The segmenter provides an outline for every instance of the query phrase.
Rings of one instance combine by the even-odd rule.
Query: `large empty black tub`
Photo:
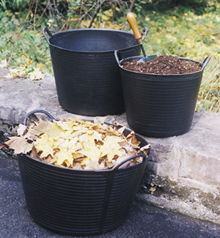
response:
[[[43,33],[50,47],[50,51],[51,55],[58,96],[60,105],[65,109],[70,112],[83,115],[94,116],[121,113],[125,111],[121,82],[120,77],[120,72],[114,57],[114,50],[118,49],[122,50],[123,57],[135,56],[140,54],[140,48],[132,33],[123,31],[99,29],[82,29],[59,32],[52,35],[50,31],[46,28],[44,28]],[[47,38],[46,33],[50,36]]]

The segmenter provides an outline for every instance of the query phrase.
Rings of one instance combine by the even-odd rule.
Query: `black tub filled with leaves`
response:
[[[28,114],[25,120],[25,125],[31,118],[35,119],[33,123],[28,123],[30,126],[20,125],[18,129],[18,136],[9,138],[4,144],[12,148],[18,153],[19,165],[25,197],[29,213],[35,222],[44,227],[55,232],[73,235],[91,235],[100,234],[111,230],[119,226],[125,219],[132,202],[145,169],[150,152],[150,147],[145,139],[131,131],[123,127],[106,124],[99,121],[97,122],[85,121],[73,118],[56,121],[49,114],[50,120],[38,120],[36,116],[39,111],[35,111]]]

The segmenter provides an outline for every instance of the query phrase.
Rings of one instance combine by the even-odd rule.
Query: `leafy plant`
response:
[[[128,11],[135,11],[140,29],[146,26],[150,30],[144,42],[144,46],[147,54],[169,54],[188,58],[202,62],[206,56],[211,55],[212,59],[205,71],[198,99],[197,110],[208,110],[220,112],[219,91],[219,64],[220,50],[218,46],[220,43],[220,33],[219,29],[220,17],[220,5],[219,1],[209,0],[189,0],[181,1],[171,0],[167,1],[163,0],[150,0],[146,1],[138,0],[113,0],[109,1],[105,0],[97,0],[93,1],[89,0],[82,1],[62,0],[2,0],[0,4],[0,42],[0,60],[7,60],[8,67],[21,70],[23,75],[33,73],[38,69],[45,74],[53,74],[49,49],[48,45],[42,35],[42,28],[47,25],[53,33],[59,31],[70,29],[93,27],[98,28],[106,28],[131,31],[126,20],[126,15]]]
[[[201,85],[199,94],[198,98],[198,102],[196,108],[197,111],[207,111],[220,112],[220,57],[218,57],[218,58],[214,60],[208,65],[206,70],[205,70],[203,78],[204,78]]]
[[[20,13],[14,14],[9,10],[0,13],[0,29],[1,33],[0,40],[0,50],[1,54],[0,56],[0,60],[6,60],[9,67],[12,68],[18,68],[24,72],[24,74],[31,72],[36,68],[40,68],[45,74],[51,74],[52,70],[52,67],[48,48],[49,48],[44,39],[41,32],[36,30],[37,27],[34,29],[31,24],[29,27],[25,27],[22,23],[27,20],[27,15]],[[24,13],[27,14],[28,10]]]
[[[208,66],[205,70],[202,83],[200,89],[196,110],[202,111],[207,110],[216,112],[220,112],[220,93],[219,95],[220,87],[219,82],[220,72],[219,68],[220,54],[220,49],[216,46],[220,44],[220,33],[217,26],[219,25],[220,19],[218,15],[219,9],[214,13],[208,13],[198,16],[193,11],[189,11],[177,14],[176,11],[172,11],[168,10],[162,14],[157,12],[151,12],[147,14],[144,19],[139,20],[139,25],[143,26],[146,24],[149,29],[149,32],[144,44],[147,54],[159,54],[157,55],[165,54],[169,54],[187,58],[203,62],[204,58],[211,54],[212,59]]]
[[[11,9],[16,10],[20,8],[23,8],[29,4],[29,1],[27,0],[1,0],[0,4],[0,8],[1,6],[4,10]]]

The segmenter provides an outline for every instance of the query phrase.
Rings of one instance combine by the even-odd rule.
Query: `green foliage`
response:
[[[146,27],[150,30],[144,42],[144,46],[147,54],[169,54],[196,60],[202,62],[206,56],[211,55],[212,59],[204,71],[203,81],[200,90],[196,109],[200,111],[205,110],[210,110],[216,112],[220,112],[220,50],[220,33],[219,29],[220,17],[220,5],[219,1],[209,0],[187,0],[183,1],[171,0],[167,1],[163,0],[150,0],[146,1],[140,0],[133,1],[129,0],[124,1],[78,0],[58,0],[54,1],[44,0],[1,0],[0,5],[0,61],[6,59],[7,63],[10,68],[20,68],[27,74],[34,71],[35,67],[39,69],[45,74],[53,74],[50,54],[48,45],[43,37],[42,32],[43,27],[47,25],[52,32],[69,29],[93,27],[98,28],[107,28],[121,30],[131,30],[126,21],[126,14],[131,9],[136,15],[140,29]]]
[[[212,61],[207,67],[207,68],[204,73],[203,80],[201,85],[199,94],[198,98],[198,102],[196,106],[196,110],[199,111],[207,111],[220,112],[220,57],[218,57],[218,58]]]
[[[19,68],[28,73],[33,71],[35,67],[40,67],[42,71],[46,74],[51,74],[52,70],[51,61],[49,54],[49,48],[48,44],[45,44],[45,39],[44,39],[40,30],[37,30],[31,25],[25,27],[22,23],[26,20],[32,20],[27,18],[28,11],[20,12],[13,14],[9,9],[4,12],[0,12],[0,33],[1,31],[0,40],[0,60],[7,60],[8,67],[15,68]],[[37,29],[41,29],[39,25]]]
[[[145,40],[144,47],[148,55],[155,54],[169,54],[187,58],[203,62],[204,58],[211,54],[212,59],[208,65],[204,72],[203,81],[201,85],[196,110],[203,111],[207,111],[208,110],[216,112],[220,112],[220,48],[216,46],[220,45],[220,34],[219,27],[220,19],[219,15],[220,11],[218,7],[215,12],[211,12],[199,15],[192,11],[188,11],[177,13],[178,9],[175,11],[168,10],[163,12],[149,12],[144,16],[138,16],[140,28],[146,26],[149,28],[149,32]],[[215,6],[220,6],[220,3]]]
[[[149,54],[174,54],[182,57],[186,57],[197,60],[201,60],[209,54],[211,54],[215,58],[219,57],[220,53],[220,49],[216,49],[216,44],[219,44],[220,42],[219,38],[220,34],[217,27],[220,21],[219,17],[212,14],[206,14],[202,16],[197,16],[192,13],[185,13],[181,15],[172,14],[170,11],[165,14],[152,13],[147,15],[142,23],[143,27],[144,25],[149,28],[149,32],[146,41],[146,49]]]
[[[145,11],[149,10],[160,11],[162,12],[168,10],[176,11],[180,12],[184,12],[190,10],[197,14],[203,14],[211,11],[216,10],[215,4],[218,1],[206,0],[162,0],[154,0],[150,1],[147,1],[148,4],[146,4],[142,5],[142,6]]]
[[[3,10],[11,9],[12,10],[16,10],[21,9],[27,6],[28,6],[28,5],[30,1],[26,0],[1,0],[0,5],[1,8],[3,8]]]

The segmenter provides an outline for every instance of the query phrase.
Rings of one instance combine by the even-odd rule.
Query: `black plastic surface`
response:
[[[121,82],[120,72],[114,57],[114,50],[121,49],[123,57],[135,56],[140,54],[140,48],[132,33],[122,31],[99,29],[83,29],[60,32],[52,35],[46,27],[43,32],[46,39],[49,44],[59,102],[62,107],[68,111],[76,114],[92,116],[98,116],[121,113],[125,111]],[[45,31],[50,36],[47,39]]]
[[[89,171],[81,170],[76,170],[52,165],[42,162],[27,155],[21,154],[18,155],[20,172],[28,210],[31,216],[35,222],[44,227],[55,232],[73,235],[91,235],[100,234],[111,230],[121,225],[126,217],[144,172],[148,158],[144,155],[137,155],[144,158],[142,162],[132,166],[124,168],[117,167],[110,170]],[[136,135],[137,139],[141,142],[141,146],[148,145],[147,141],[143,137]],[[128,134],[129,130],[125,132]]]
[[[199,71],[194,73],[178,75],[162,75],[138,73],[123,69],[121,66],[124,62],[133,60],[139,58],[140,60],[141,56],[129,57],[120,61],[116,52],[115,51],[116,60],[120,67],[124,98],[126,110],[126,114],[128,125],[136,132],[149,137],[167,137],[180,135],[189,131],[193,117],[196,103],[204,69],[209,61],[210,57],[209,55],[203,63],[197,62],[202,65],[202,69]],[[190,60],[183,58],[179,58],[183,60]]]

